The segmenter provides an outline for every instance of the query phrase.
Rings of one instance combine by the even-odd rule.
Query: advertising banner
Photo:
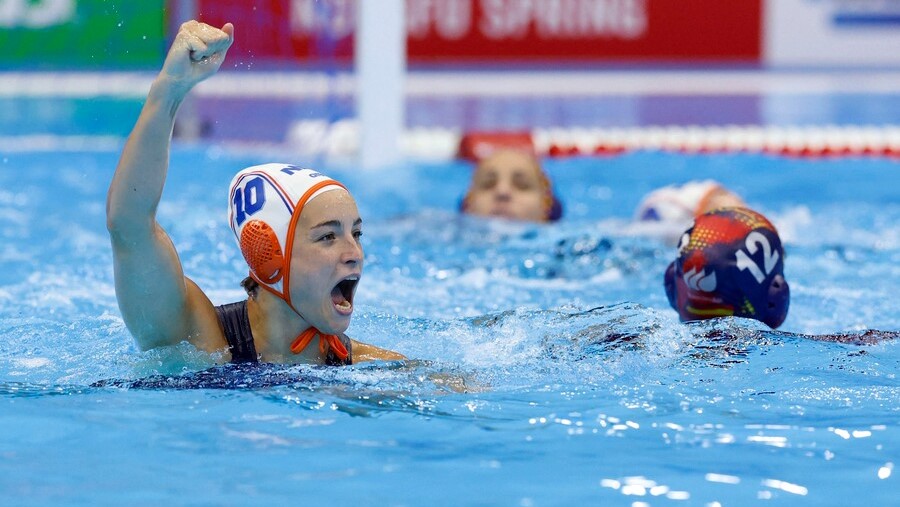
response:
[[[485,0],[460,1],[440,0],[409,0],[407,4],[409,55],[411,61],[439,61],[448,59],[458,61],[553,61],[644,62],[655,63],[697,61],[759,61],[761,45],[761,4],[755,0],[724,2],[720,0]]]
[[[409,63],[465,64],[598,62],[613,63],[758,62],[761,58],[762,0],[723,1],[719,0],[406,0],[407,53]],[[216,26],[230,20],[253,37],[239,37],[236,42],[236,53],[257,64],[273,61],[314,62],[318,60],[348,61],[352,58],[356,0],[271,0],[251,3],[240,0],[197,0],[199,18]]]
[[[165,49],[164,0],[115,1],[103,0],[0,0],[0,65],[0,69],[31,68],[35,69],[54,68],[78,69],[87,68],[129,68],[156,67],[161,63]]]
[[[234,23],[236,31],[235,42],[229,52],[230,58],[236,58],[238,68],[246,69],[263,66],[273,63],[281,65],[287,63],[315,64],[339,62],[348,63],[352,61],[353,49],[353,34],[356,23],[356,0],[265,0],[250,2],[243,0],[195,0],[198,20],[219,27],[228,22]]]
[[[774,66],[836,66],[847,67],[900,65],[900,0],[766,0],[765,62]]]

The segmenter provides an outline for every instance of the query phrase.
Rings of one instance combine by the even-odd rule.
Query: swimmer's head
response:
[[[490,153],[479,161],[472,177],[470,187],[461,204],[461,210],[466,213],[479,216],[500,217],[515,220],[541,222],[558,220],[562,214],[562,206],[553,191],[550,181],[542,169],[538,160],[534,154],[526,150],[501,148]]]
[[[712,210],[728,207],[742,207],[746,206],[740,197],[716,182],[711,180],[692,181],[679,186],[667,186],[653,191],[644,198],[638,207],[636,213],[636,220],[646,222],[667,222],[675,224],[682,224],[684,228],[697,217]]]
[[[229,200],[229,222],[242,253],[250,269],[250,276],[264,288],[285,300],[292,307],[290,284],[290,267],[296,226],[304,207],[324,193],[336,190],[347,191],[342,184],[314,170],[301,168],[287,164],[271,163],[244,168],[231,181]]]
[[[664,283],[669,302],[678,313],[682,321],[698,320],[731,315],[759,320],[774,328],[782,324],[786,317],[789,305],[789,288],[783,274],[784,252],[776,229],[763,215],[745,208],[723,208],[699,216],[692,227],[683,234],[679,243],[679,256],[666,270]]]

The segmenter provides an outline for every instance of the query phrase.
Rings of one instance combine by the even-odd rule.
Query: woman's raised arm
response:
[[[126,325],[142,349],[174,344],[186,339],[205,350],[214,350],[225,346],[212,304],[197,286],[184,276],[181,264],[173,244],[167,234],[156,221],[156,213],[167,174],[171,138],[177,110],[185,97],[196,84],[212,75],[219,69],[233,40],[233,27],[229,22],[220,29],[195,21],[189,21],[181,26],[167,55],[162,69],[154,81],[136,124],[126,143],[109,189],[107,201],[107,225],[112,242],[117,300]]]

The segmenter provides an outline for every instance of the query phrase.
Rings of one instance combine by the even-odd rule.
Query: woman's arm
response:
[[[352,353],[353,363],[364,362],[378,360],[388,361],[403,360],[407,358],[399,353],[361,342],[351,339],[352,345]]]
[[[170,238],[157,222],[156,213],[167,174],[171,136],[177,110],[188,92],[198,83],[215,73],[222,63],[233,40],[233,26],[229,23],[219,29],[191,20],[180,27],[159,74],[154,81],[136,124],[126,143],[109,189],[107,203],[107,224],[112,244],[117,300],[126,325],[142,349],[173,344],[187,339],[202,349],[215,350],[224,346],[224,339],[218,325],[212,304],[197,286],[184,276],[180,261]]]

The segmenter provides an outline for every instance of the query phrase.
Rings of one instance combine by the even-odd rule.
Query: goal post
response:
[[[357,25],[355,43],[356,104],[360,136],[359,164],[364,168],[370,169],[383,167],[398,163],[401,159],[400,141],[405,125],[405,104],[404,85],[406,70],[405,0],[357,0]]]

